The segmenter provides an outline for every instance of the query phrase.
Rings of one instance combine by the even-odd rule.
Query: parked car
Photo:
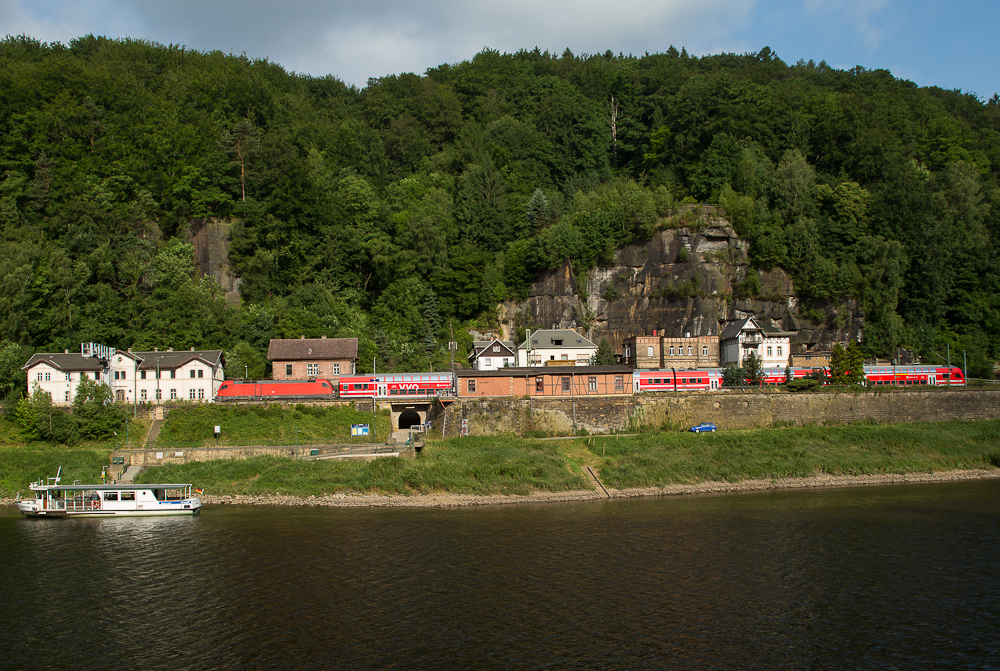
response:
[[[688,430],[695,433],[706,432],[714,432],[718,429],[715,424],[710,422],[706,422],[693,426]]]

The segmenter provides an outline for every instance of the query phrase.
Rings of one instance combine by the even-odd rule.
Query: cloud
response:
[[[691,46],[692,41],[723,39],[728,32],[745,22],[756,0],[618,0],[508,0],[504,2],[437,0],[414,2],[407,0],[287,0],[282,3],[259,0],[76,0],[0,0],[3,12],[0,32],[11,34],[25,33],[44,41],[64,41],[89,33],[114,37],[126,36],[205,51],[218,50],[271,60],[291,70],[319,76],[332,74],[363,87],[368,78],[407,71],[420,73],[433,66],[468,59],[486,47],[504,51],[538,48],[561,54],[567,46],[576,53],[636,53],[665,51],[671,44]]]
[[[810,14],[827,22],[830,27],[839,29],[846,25],[853,31],[856,36],[868,49],[873,50],[880,48],[887,33],[892,30],[892,19],[885,10],[890,6],[891,0],[806,0],[805,5]]]

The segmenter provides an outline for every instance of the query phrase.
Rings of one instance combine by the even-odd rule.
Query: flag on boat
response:
[[[204,493],[204,489],[199,488],[195,488],[195,492],[200,495]]]

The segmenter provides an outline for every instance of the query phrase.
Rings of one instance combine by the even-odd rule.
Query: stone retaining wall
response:
[[[569,434],[581,429],[591,433],[606,433],[642,427],[685,427],[707,421],[715,422],[720,429],[760,428],[775,425],[840,424],[866,421],[882,423],[990,419],[1000,417],[1000,390],[934,390],[848,391],[796,394],[774,391],[735,391],[637,395],[633,397],[579,397],[575,399],[495,398],[459,400],[447,408],[447,436],[459,435],[463,419],[467,420],[469,435],[522,434],[537,431],[559,434]],[[440,435],[443,417],[440,412],[434,418],[434,430]]]

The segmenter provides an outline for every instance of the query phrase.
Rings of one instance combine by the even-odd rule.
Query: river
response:
[[[1000,669],[1000,480],[453,509],[385,508],[360,509],[210,506],[193,518],[23,520],[12,508],[0,508],[1,669]]]

